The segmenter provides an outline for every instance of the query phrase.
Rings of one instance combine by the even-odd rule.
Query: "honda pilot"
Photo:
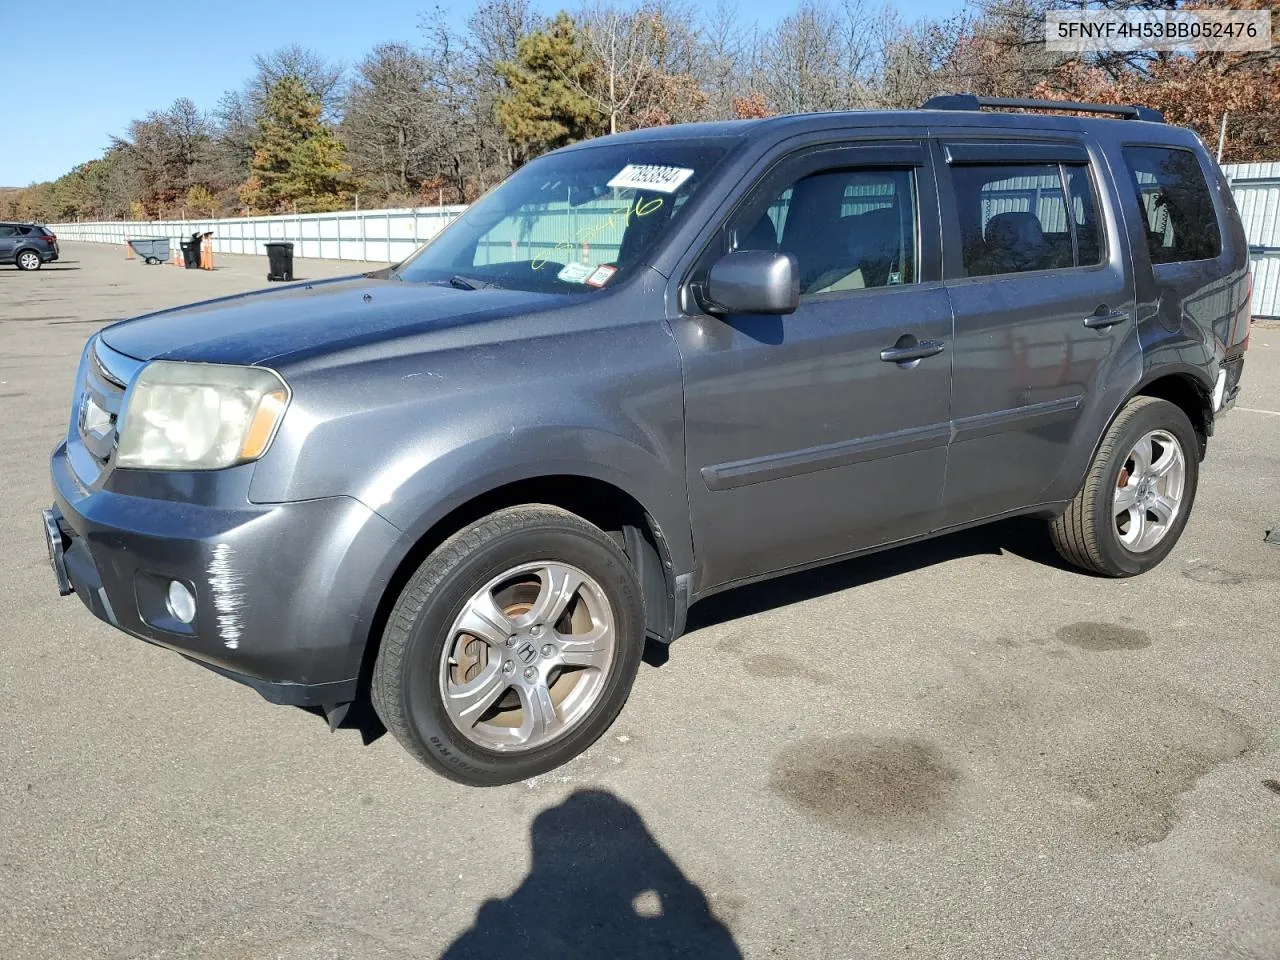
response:
[[[677,639],[691,604],[731,587],[1017,515],[1042,518],[1060,555],[1090,575],[1127,578],[1151,569],[1172,551],[1192,514],[1201,463],[1238,390],[1249,329],[1250,285],[1245,237],[1225,179],[1198,137],[1145,108],[1059,104],[948,95],[913,111],[815,114],[640,130],[581,143],[530,161],[404,263],[365,275],[297,284],[153,313],[107,326],[89,339],[79,365],[66,435],[51,457],[54,504],[42,517],[57,584],[105,622],[252,687],[272,702],[322,709],[336,725],[366,695],[389,730],[427,766],[469,785],[503,784],[544,772],[579,754],[607,729],[626,701],[645,643]]]

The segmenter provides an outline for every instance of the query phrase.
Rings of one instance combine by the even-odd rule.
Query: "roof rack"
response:
[[[982,97],[971,94],[944,94],[931,97],[922,105],[923,109],[955,110],[960,111],[978,111],[985,107],[1096,113],[1116,116],[1145,121],[1163,123],[1165,118],[1159,110],[1136,105],[1102,104],[1049,100],[994,97]]]

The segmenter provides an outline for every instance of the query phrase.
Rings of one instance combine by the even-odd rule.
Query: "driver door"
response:
[[[717,258],[734,249],[772,249],[796,256],[801,280],[801,304],[793,315],[713,315],[693,309],[673,322],[685,370],[687,478],[701,591],[927,533],[940,510],[949,437],[951,309],[941,278],[937,202],[929,154],[917,140],[806,149],[781,162],[752,189],[695,267],[690,279],[698,284]],[[929,357],[900,363],[891,350],[928,343]]]

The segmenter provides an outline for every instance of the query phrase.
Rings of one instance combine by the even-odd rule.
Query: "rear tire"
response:
[[[567,762],[591,745],[611,724],[627,700],[643,651],[645,622],[642,596],[633,568],[614,540],[582,518],[550,505],[527,505],[500,510],[455,533],[427,557],[405,586],[390,615],[373,671],[370,697],[380,719],[401,744],[423,763],[455,781],[477,786],[505,784],[535,776]]]
[[[36,252],[29,250],[23,250],[17,256],[15,262],[19,270],[30,271],[38,270],[42,264],[40,257]]]
[[[1143,573],[1159,564],[1174,547],[1188,520],[1197,490],[1200,442],[1186,414],[1178,406],[1161,399],[1142,396],[1133,398],[1119,413],[1104,436],[1082,487],[1063,514],[1050,522],[1051,539],[1060,556],[1073,565],[1104,576],[1127,577]]]

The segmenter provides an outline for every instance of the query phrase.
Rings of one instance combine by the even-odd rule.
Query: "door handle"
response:
[[[1124,322],[1129,316],[1126,311],[1113,311],[1104,313],[1095,313],[1084,318],[1083,322],[1085,326],[1094,329],[1103,329]]]
[[[880,359],[885,362],[906,363],[934,356],[943,352],[945,346],[943,342],[938,340],[927,340],[917,341],[909,335],[900,339],[894,347],[882,349],[880,353]]]

